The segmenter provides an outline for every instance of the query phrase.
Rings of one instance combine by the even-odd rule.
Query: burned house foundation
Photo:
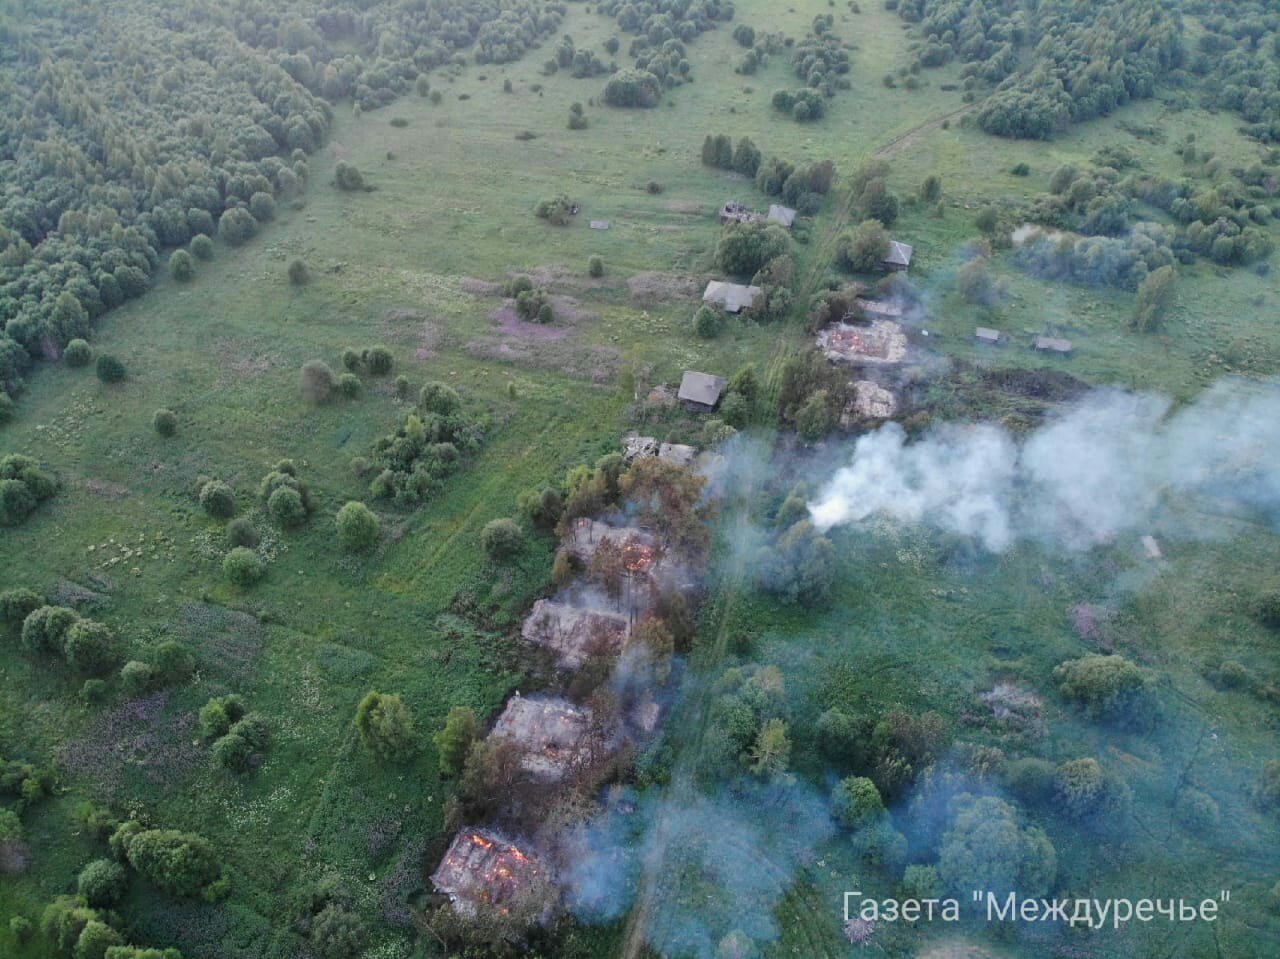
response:
[[[528,905],[548,888],[550,877],[545,867],[532,853],[494,831],[468,827],[458,833],[431,878],[434,887],[448,898],[459,915],[475,917],[484,909],[496,909],[504,913]],[[535,905],[534,915],[548,910],[550,905]]]
[[[524,697],[518,691],[510,699],[490,734],[490,738],[501,738],[515,745],[521,752],[520,767],[531,776],[545,782],[560,781],[591,759],[591,731],[592,713],[589,708],[576,706],[567,699],[556,697]]]
[[[630,621],[627,616],[617,613],[577,607],[548,600],[538,600],[523,624],[521,634],[525,641],[546,649],[554,655],[562,669],[580,669],[590,659],[598,655],[615,656],[620,653],[630,633]]]

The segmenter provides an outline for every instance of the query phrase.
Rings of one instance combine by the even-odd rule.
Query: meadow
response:
[[[1155,98],[1081,125],[1048,143],[996,139],[964,123],[957,66],[930,71],[917,91],[880,82],[907,59],[908,30],[896,14],[872,3],[835,9],[834,33],[852,44],[851,88],[831,99],[825,120],[803,125],[775,114],[771,93],[796,84],[785,53],[750,77],[733,72],[742,50],[725,27],[689,43],[694,78],[647,111],[604,107],[600,80],[544,75],[537,52],[510,64],[470,64],[432,82],[441,102],[408,93],[383,109],[358,112],[341,103],[305,190],[246,246],[224,246],[186,283],[168,278],[100,320],[92,345],[123,360],[129,378],[116,385],[52,362],[34,372],[0,443],[51,468],[62,488],[23,525],[3,530],[1,587],[30,586],[109,623],[139,656],[168,638],[188,644],[198,661],[192,682],[136,700],[84,704],[68,672],[9,647],[0,658],[0,755],[59,766],[59,788],[23,819],[35,861],[24,875],[0,879],[0,916],[33,918],[106,848],[77,819],[84,802],[208,837],[233,879],[225,903],[177,903],[135,881],[120,911],[135,942],[180,947],[189,959],[297,956],[296,905],[318,881],[340,880],[373,930],[368,959],[445,955],[414,921],[444,841],[444,804],[452,789],[429,745],[409,765],[383,767],[360,748],[351,716],[370,688],[402,694],[425,740],[457,705],[490,717],[510,692],[548,682],[513,637],[530,603],[549,587],[553,540],[532,534],[515,562],[497,567],[484,557],[479,534],[488,521],[514,514],[517,495],[616,450],[647,387],[675,383],[686,368],[726,375],[755,362],[775,393],[785,359],[807,349],[806,303],[832,279],[835,238],[853,223],[839,184],[794,249],[802,284],[793,317],[778,325],[733,321],[717,339],[695,338],[690,323],[714,260],[722,202],[768,203],[746,179],[699,163],[704,136],[725,132],[793,162],[832,160],[842,175],[873,158],[890,162],[889,186],[907,201],[892,234],[916,244],[911,276],[927,302],[930,356],[988,368],[1059,369],[1085,382],[1156,391],[1187,401],[1224,374],[1273,375],[1280,360],[1275,273],[1197,263],[1182,269],[1176,302],[1158,333],[1132,331],[1133,294],[1037,281],[997,250],[992,271],[1009,283],[1009,298],[992,308],[965,303],[952,283],[981,206],[1032,199],[1064,162],[1085,166],[1101,147],[1123,142],[1149,172],[1180,172],[1172,147],[1190,132],[1233,166],[1259,156],[1232,116]],[[775,664],[785,673],[793,728],[807,727],[832,706],[931,708],[963,720],[964,737],[1057,760],[1100,754],[1130,774],[1135,828],[1115,844],[1050,821],[1063,889],[1127,895],[1155,876],[1210,894],[1229,886],[1244,904],[1222,927],[1059,942],[977,928],[892,930],[877,947],[883,955],[1070,956],[1265,956],[1278,940],[1280,923],[1267,909],[1280,827],[1248,804],[1251,770],[1275,754],[1275,706],[1204,679],[1210,660],[1239,659],[1261,676],[1280,670],[1275,638],[1245,612],[1256,596],[1273,590],[1280,542],[1267,527],[1242,520],[1217,542],[1179,544],[1155,573],[1123,542],[1078,558],[1024,545],[1001,557],[977,556],[918,529],[836,533],[836,592],[828,609],[796,609],[754,593],[734,536],[756,503],[722,517],[691,675],[713,675],[735,661]],[[395,376],[446,383],[493,423],[484,444],[428,503],[411,510],[376,504],[385,534],[374,553],[353,557],[337,550],[334,513],[369,487],[350,467],[413,406],[391,388]],[[1049,678],[1053,665],[1092,647],[1071,628],[1069,609],[1083,602],[1107,608],[1117,648],[1158,672],[1169,716],[1155,734],[1116,736],[1057,701]],[[764,956],[848,955],[838,897],[856,879],[870,892],[890,891],[834,839],[813,862],[785,865],[789,879]],[[273,744],[262,767],[240,778],[212,765],[193,725],[200,705],[232,691],[273,722]],[[222,578],[223,526],[200,511],[197,478],[222,479],[266,535],[267,577],[248,591]],[[392,349],[392,377],[366,377],[360,397],[310,405],[297,389],[302,363],[377,344]],[[276,531],[256,495],[259,480],[286,457],[309,485],[318,509],[301,530]],[[1043,701],[1043,734],[1031,741],[979,720],[979,694],[1001,680],[1026,685]],[[554,325],[536,328],[502,315],[501,283],[525,272],[560,298]],[[1171,804],[1183,780],[1201,781],[1223,807],[1220,831],[1198,837],[1172,825]],[[735,20],[801,37],[826,4],[740,0]],[[635,955],[636,920],[576,930],[564,956]],[[702,703],[695,690],[669,720],[666,743],[686,766],[697,764]],[[599,49],[618,27],[590,6],[570,4],[563,26],[579,48]],[[810,462],[777,464],[779,476],[816,478],[845,452],[834,438]],[[1049,326],[1073,338],[1073,356],[1046,360],[1024,344]],[[22,944],[0,923],[0,954],[36,959],[62,955],[41,936]],[[798,737],[792,769],[813,788],[828,787],[821,757]],[[537,202],[564,193],[582,207],[567,227],[534,217]],[[699,440],[699,419],[675,413],[655,420],[664,440]],[[990,386],[965,408],[975,418],[1003,411],[1009,398]],[[999,326],[1016,340],[994,351],[972,343],[974,325]],[[332,183],[339,161],[360,169],[369,190],[341,191]],[[942,177],[942,210],[912,199],[928,174]],[[178,414],[177,436],[156,435],[151,415],[162,406]],[[752,495],[770,502],[786,491],[763,476]],[[565,127],[572,102],[584,103],[586,130]],[[304,259],[312,281],[291,285],[288,264]],[[590,256],[603,257],[604,277],[586,275]]]

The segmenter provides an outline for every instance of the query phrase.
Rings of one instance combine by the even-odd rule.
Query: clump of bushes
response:
[[[395,433],[382,437],[375,443],[370,460],[373,468],[379,471],[370,484],[370,494],[377,499],[390,498],[404,505],[416,505],[438,489],[444,478],[456,470],[463,454],[479,449],[487,424],[487,419],[470,417],[463,410],[458,392],[443,383],[428,383],[420,391],[417,409],[406,415],[402,425]]]
[[[247,771],[253,763],[253,757],[266,749],[270,738],[269,724],[260,714],[248,712],[239,697],[233,694],[209,700],[199,711],[198,720],[201,735],[212,742],[211,755],[217,765],[236,773]]]
[[[335,168],[335,184],[339,190],[351,192],[365,190],[366,186],[363,176],[356,167],[344,161],[339,161]]]
[[[399,695],[369,691],[357,707],[354,723],[363,745],[380,759],[390,762],[403,762],[412,757],[417,750],[417,736],[411,714]]]
[[[305,522],[313,508],[308,485],[298,477],[295,464],[290,460],[281,460],[264,479],[259,487],[259,498],[274,521],[283,528],[290,529],[300,526]]]
[[[535,215],[539,218],[546,220],[554,225],[562,226],[568,224],[571,218],[577,211],[577,207],[566,195],[562,194],[555,197],[540,201],[535,208]]]
[[[517,314],[526,321],[547,324],[554,322],[555,316],[550,296],[545,290],[526,289],[519,292],[515,299],[515,306]]]
[[[137,821],[129,821],[120,826],[112,836],[110,842],[113,851],[133,868],[139,876],[162,891],[181,898],[201,897],[214,901],[224,895],[229,885],[220,862],[210,843],[198,835],[163,829],[145,829]]]
[[[42,470],[35,459],[21,454],[8,454],[0,459],[0,525],[13,526],[22,522],[36,509],[39,504],[55,495],[59,486],[54,478]]]
[[[1054,669],[1054,677],[1064,698],[1082,705],[1089,717],[1133,721],[1150,721],[1153,717],[1152,677],[1149,673],[1123,657],[1116,655],[1089,654],[1078,659],[1065,661]]]

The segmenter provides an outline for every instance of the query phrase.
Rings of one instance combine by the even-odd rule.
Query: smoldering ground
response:
[[[894,423],[856,440],[849,463],[827,481],[809,508],[816,527],[825,530],[881,516],[905,523],[927,523],[976,540],[992,552],[1003,552],[1019,539],[1039,539],[1070,549],[1085,549],[1127,532],[1160,529],[1190,536],[1214,536],[1212,512],[1250,510],[1273,522],[1280,514],[1280,384],[1223,381],[1188,406],[1173,410],[1171,400],[1155,395],[1098,389],[1022,441],[994,425],[948,425],[913,443]],[[1175,518],[1181,509],[1205,512],[1201,522]]]
[[[634,802],[616,802],[594,820],[580,827],[570,841],[569,868],[563,876],[568,907],[585,922],[613,920],[631,909],[642,889],[649,899],[638,913],[647,943],[662,955],[712,957],[724,937],[735,930],[757,943],[769,942],[779,935],[773,913],[801,869],[835,830],[823,801],[805,786],[758,786],[706,796],[693,790],[651,790]]]

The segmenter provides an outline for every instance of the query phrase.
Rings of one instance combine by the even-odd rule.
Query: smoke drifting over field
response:
[[[1160,396],[1097,391],[1021,442],[996,426],[947,426],[912,444],[894,423],[857,440],[850,464],[838,470],[809,506],[815,525],[824,530],[881,516],[905,523],[924,522],[978,540],[990,551],[1001,552],[1018,539],[1042,539],[1073,549],[1087,548],[1124,532],[1146,530],[1159,523],[1172,499],[1201,510],[1216,503],[1250,507],[1280,518],[1280,387],[1234,382],[1220,383],[1191,405],[1171,413],[1171,401]]]

